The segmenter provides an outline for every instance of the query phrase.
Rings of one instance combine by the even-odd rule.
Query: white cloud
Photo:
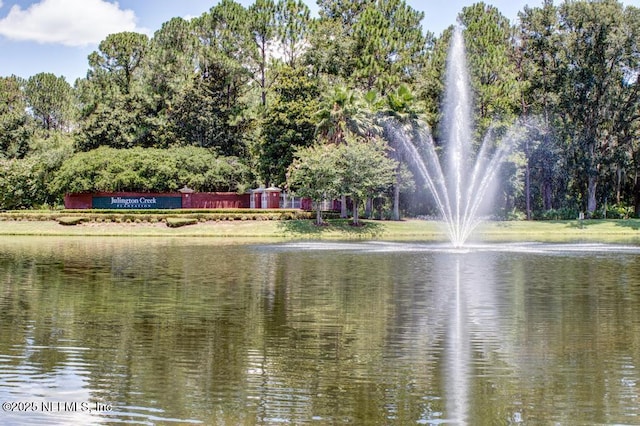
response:
[[[24,9],[15,4],[10,10],[7,16],[0,20],[0,35],[15,40],[60,44],[71,46],[85,46],[100,43],[108,34],[126,31],[148,32],[136,27],[136,16],[132,10],[122,10],[117,2],[113,3],[103,0],[41,0]]]

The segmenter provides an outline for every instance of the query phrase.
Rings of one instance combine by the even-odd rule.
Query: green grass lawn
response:
[[[580,221],[576,220],[558,221],[520,221],[498,222],[488,222],[481,224],[475,234],[475,238],[487,241],[539,241],[543,242],[588,241],[640,243],[640,219],[628,219],[626,220],[588,220]]]
[[[170,227],[164,222],[132,222],[110,223],[85,221],[72,225],[64,225],[55,220],[39,220],[0,220],[0,235],[83,236],[109,236],[214,237],[243,240],[250,239],[356,239],[422,241],[446,241],[447,237],[440,223],[431,221],[414,220],[392,221],[363,221],[364,226],[356,227],[350,225],[348,220],[329,220],[327,226],[318,227],[310,220],[261,220],[201,221],[181,227]],[[623,220],[586,220],[581,223],[577,220],[567,221],[532,221],[486,222],[480,225],[470,240],[475,241],[534,241],[551,242],[590,241],[640,243],[640,219]]]

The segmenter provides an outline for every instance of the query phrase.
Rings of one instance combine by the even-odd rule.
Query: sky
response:
[[[142,32],[150,36],[172,17],[192,18],[201,15],[217,4],[218,0],[6,0],[0,0],[0,76],[15,75],[26,78],[41,72],[48,72],[64,77],[71,84],[78,78],[85,77],[88,69],[88,55],[97,49],[100,42],[109,34],[124,31]],[[455,23],[457,14],[464,8],[480,0],[405,0],[410,7],[426,13],[422,23],[424,29],[439,35],[445,28]],[[527,5],[534,7],[542,5],[542,0],[483,0],[494,6],[513,23],[517,23],[517,14]],[[315,0],[305,0],[315,17],[318,9]],[[640,0],[624,0],[624,4],[640,7]],[[255,0],[238,0],[246,7],[250,6]]]

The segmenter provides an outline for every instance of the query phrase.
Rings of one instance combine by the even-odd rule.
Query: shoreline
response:
[[[164,222],[85,222],[72,225],[63,225],[54,220],[0,220],[0,235],[4,239],[12,236],[73,237],[123,237],[127,238],[148,237],[172,238],[177,237],[194,237],[243,241],[272,239],[287,240],[366,240],[446,242],[448,238],[440,222],[414,219],[408,219],[397,222],[389,221],[363,220],[364,226],[358,227],[349,226],[348,220],[328,220],[329,225],[320,227],[314,225],[311,220],[259,220],[203,221],[179,227],[170,227]],[[622,220],[548,221],[531,221],[487,222],[481,223],[468,242],[499,242],[532,241],[547,242],[622,242],[640,245],[640,219]]]

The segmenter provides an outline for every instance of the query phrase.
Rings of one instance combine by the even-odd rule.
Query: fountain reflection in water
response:
[[[522,134],[521,125],[513,126],[498,142],[493,138],[490,131],[486,136],[473,162],[471,119],[472,115],[470,86],[462,31],[457,27],[454,32],[448,54],[446,76],[443,124],[443,133],[445,137],[447,173],[443,172],[431,133],[427,126],[422,126],[416,131],[411,130],[411,136],[399,123],[387,122],[385,126],[386,131],[398,149],[402,150],[416,172],[426,184],[444,221],[449,238],[454,247],[462,247],[479,222],[479,210],[486,200],[500,165],[506,159],[515,143]]]
[[[461,292],[460,271],[460,258],[455,258],[455,270],[456,290],[451,313],[449,328],[448,361],[446,370],[447,382],[447,409],[450,419],[457,424],[467,424],[467,418],[469,410],[469,378],[470,352],[468,331],[466,319],[467,308]]]

